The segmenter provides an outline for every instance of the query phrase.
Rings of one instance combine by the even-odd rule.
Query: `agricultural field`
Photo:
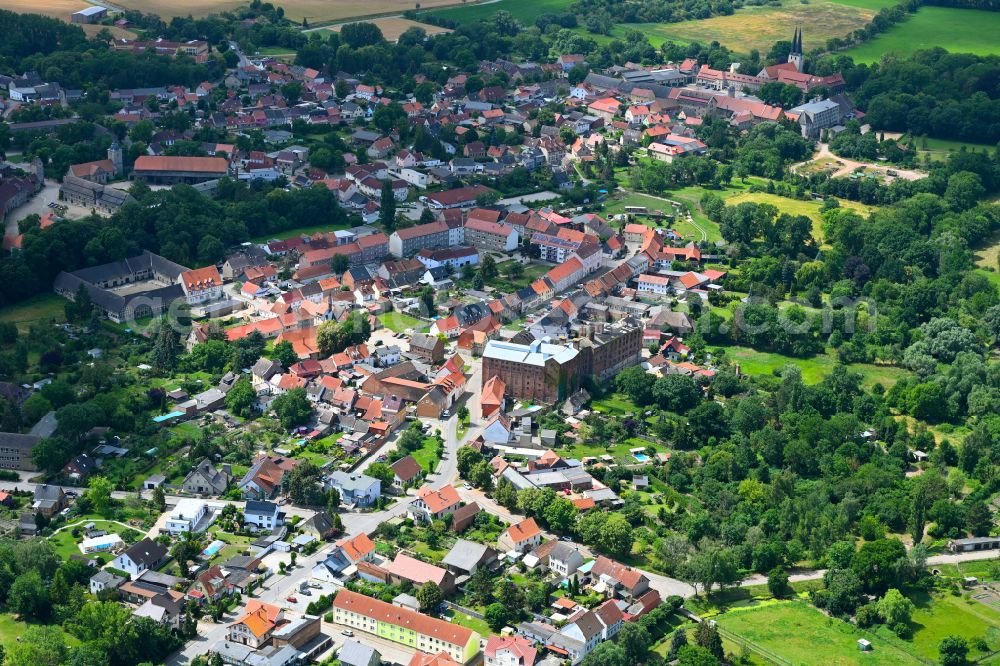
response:
[[[68,21],[72,13],[87,7],[91,4],[83,0],[0,0],[0,9],[24,13],[35,13]]]
[[[470,3],[457,7],[435,11],[434,15],[461,23],[467,23],[491,17],[496,11],[502,10],[509,12],[517,20],[526,25],[532,25],[538,16],[547,13],[559,13],[567,10],[573,0],[536,0],[532,2],[526,2],[522,0],[498,0],[494,2]],[[434,6],[422,3],[423,7]]]
[[[823,663],[830,666],[847,666],[878,663],[880,666],[915,663],[914,657],[896,645],[844,622],[830,617],[802,602],[791,601],[768,604],[753,608],[730,611],[714,618],[723,632],[735,636],[738,643],[747,642],[754,651],[772,658],[775,663],[790,663],[799,664],[816,663],[817,649],[822,645]],[[872,642],[873,650],[869,653],[859,651],[857,644],[858,638],[866,638]]]
[[[1000,32],[1000,13],[989,11],[940,7],[923,7],[904,22],[896,25],[873,40],[843,52],[857,62],[870,63],[879,61],[885,55],[891,53],[903,55],[935,47],[942,47],[952,52],[969,53],[980,55],[1000,54],[1000,41],[996,37]]]
[[[698,42],[705,44],[717,41],[735,51],[745,54],[755,48],[765,54],[777,40],[790,40],[794,25],[804,26],[804,48],[808,50],[824,44],[828,38],[844,36],[865,25],[879,9],[892,4],[891,0],[815,0],[807,4],[794,0],[785,0],[781,6],[743,7],[731,15],[675,23],[653,24],[618,24],[612,34],[621,38],[629,30],[638,30],[647,35],[654,47],[668,40],[683,43]]]
[[[294,21],[301,21],[304,17],[311,23],[333,22],[358,17],[398,13],[414,8],[415,3],[408,0],[374,0],[370,2],[347,1],[333,2],[329,0],[287,0],[278,4],[284,8],[286,17]],[[118,4],[126,8],[157,14],[165,19],[177,16],[191,15],[197,18],[226,11],[230,11],[246,4],[247,0],[193,0],[179,5],[168,0],[121,0]],[[455,0],[423,0],[420,5],[426,8],[446,6],[457,4]],[[0,0],[4,2],[16,2],[16,0]]]
[[[387,17],[368,21],[378,26],[386,40],[390,42],[396,42],[403,33],[407,30],[414,27],[422,29],[429,35],[435,35],[452,31],[450,29],[444,28],[399,17]],[[338,25],[330,29],[338,32],[342,26]]]

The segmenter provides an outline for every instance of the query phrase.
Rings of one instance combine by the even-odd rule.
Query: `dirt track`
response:
[[[792,165],[791,169],[794,174],[800,168],[817,160],[826,159],[835,163],[837,167],[831,177],[841,177],[849,175],[858,168],[865,168],[878,172],[888,183],[897,178],[913,181],[927,177],[926,173],[920,171],[900,168],[884,164],[857,161],[835,155],[830,150],[828,144],[820,142],[818,151],[808,161]],[[891,169],[895,175],[887,174]]]

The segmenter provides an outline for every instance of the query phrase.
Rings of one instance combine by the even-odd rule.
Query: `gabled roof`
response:
[[[450,644],[463,647],[479,635],[470,629],[383,602],[343,588],[337,595],[333,602],[334,608],[338,608],[393,625],[403,627]]]
[[[388,568],[390,574],[411,581],[416,584],[422,584],[429,581],[439,585],[443,583],[447,574],[446,570],[399,552]]]
[[[514,525],[511,525],[506,531],[509,535],[514,543],[519,543],[541,535],[541,531],[534,519],[535,518],[528,518]]]
[[[347,556],[353,561],[359,560],[374,551],[375,546],[366,533],[361,533],[353,537],[346,538],[336,542],[335,546],[342,549]]]
[[[436,513],[458,504],[461,500],[457,492],[453,486],[449,484],[438,490],[433,489],[428,486],[424,486],[418,490],[418,498],[424,502],[432,513]]]
[[[412,456],[408,455],[389,465],[396,476],[405,483],[419,475],[422,470],[418,462]]]

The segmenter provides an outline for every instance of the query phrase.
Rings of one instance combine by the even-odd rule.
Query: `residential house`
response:
[[[421,333],[415,333],[410,341],[409,349],[412,356],[416,356],[436,365],[444,359],[445,347],[445,343],[439,336]]]
[[[213,515],[205,501],[185,498],[180,500],[171,511],[165,525],[165,529],[172,534],[177,535],[187,532],[200,532],[211,523]]]
[[[449,657],[461,664],[471,661],[478,653],[481,637],[476,632],[456,624],[434,618],[348,590],[340,590],[333,602],[334,622],[354,630],[375,635],[426,653],[446,652]]]
[[[484,652],[485,666],[533,666],[537,657],[537,651],[532,642],[519,635],[505,636],[494,636],[489,636]]]
[[[416,588],[428,582],[434,582],[447,597],[455,588],[455,579],[452,572],[412,557],[399,551],[388,569],[392,583],[399,585],[409,582]]]
[[[32,505],[32,512],[50,518],[62,511],[68,504],[68,500],[66,495],[62,488],[58,486],[43,484],[35,487]]]
[[[115,590],[128,580],[116,575],[108,571],[103,570],[98,572],[89,579],[89,588],[91,595],[98,596],[101,592]]]
[[[298,527],[303,534],[309,534],[321,540],[329,540],[335,536],[339,531],[330,515],[325,511],[318,511],[311,517],[300,523]]]
[[[350,639],[345,641],[337,654],[337,659],[342,666],[380,666],[381,662],[381,654],[373,647]]]
[[[399,490],[403,490],[409,485],[413,483],[420,477],[422,470],[418,462],[412,456],[408,455],[392,463],[390,466],[394,473],[393,486]]]
[[[452,519],[450,525],[450,530],[457,533],[461,533],[471,525],[482,510],[477,503],[474,502],[457,508],[451,513]]]
[[[603,556],[599,556],[591,569],[590,574],[595,584],[603,583],[607,590],[617,596],[629,599],[635,599],[641,596],[649,590],[649,580],[643,573],[637,570]]]
[[[190,306],[218,300],[222,297],[222,291],[223,281],[218,269],[213,265],[204,268],[186,271],[180,274],[181,284],[185,295],[186,301]]]
[[[449,568],[455,576],[472,575],[481,567],[492,569],[498,559],[498,554],[493,548],[487,545],[461,539],[457,539],[454,545],[442,561],[442,564]]]
[[[181,487],[184,492],[200,495],[220,495],[225,492],[230,482],[231,472],[228,464],[223,465],[220,470],[206,457],[184,478]]]
[[[446,514],[454,512],[461,505],[461,499],[453,486],[449,484],[436,490],[426,485],[418,490],[417,498],[411,505],[412,512],[415,516],[428,522],[443,518]]]
[[[500,536],[497,541],[499,546],[509,552],[514,551],[521,553],[527,552],[540,544],[542,540],[542,532],[533,518],[529,518],[509,527]]]
[[[269,499],[275,496],[281,488],[281,483],[285,472],[294,467],[294,462],[286,459],[266,456],[260,456],[253,464],[238,484],[244,498],[249,499]]]
[[[578,547],[572,544],[564,542],[558,542],[551,550],[548,557],[548,567],[554,573],[564,578],[568,577],[575,573],[584,563],[584,559]]]
[[[168,548],[146,537],[130,547],[114,559],[111,564],[113,568],[128,573],[133,580],[137,578],[145,571],[158,568],[168,557]]]
[[[246,501],[243,514],[244,518],[244,526],[249,529],[255,531],[270,531],[284,524],[284,515],[279,509],[278,505],[272,502],[255,500]]]
[[[381,481],[363,474],[346,472],[338,470],[327,476],[327,485],[338,490],[342,501],[345,505],[370,506],[381,496]]]
[[[263,647],[268,644],[278,624],[283,618],[283,611],[280,607],[262,602],[256,599],[249,599],[244,614],[240,619],[229,625],[228,634],[228,640],[256,649]]]

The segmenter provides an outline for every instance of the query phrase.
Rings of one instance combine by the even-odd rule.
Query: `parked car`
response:
[[[293,596],[290,596],[286,598],[286,601],[290,603],[297,603],[297,598]]]
[[[349,630],[344,630],[340,633],[344,636],[348,637],[352,637],[354,636],[353,631]]]

